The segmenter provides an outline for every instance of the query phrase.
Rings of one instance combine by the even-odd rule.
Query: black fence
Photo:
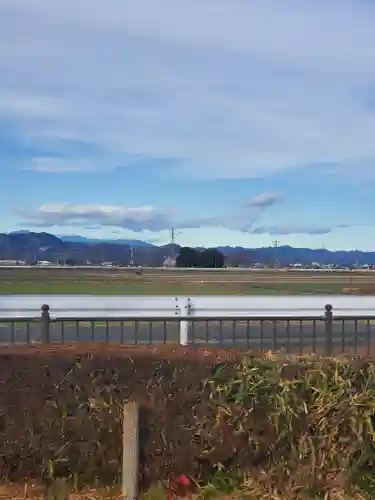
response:
[[[39,318],[0,318],[0,344],[67,343],[78,341],[89,342],[115,342],[123,344],[178,344],[187,339],[188,345],[232,347],[244,349],[264,349],[298,354],[313,352],[326,355],[344,353],[369,355],[375,342],[375,315],[370,317],[338,317],[333,314],[332,306],[327,305],[321,317],[302,316],[298,317],[218,317],[196,318],[192,317],[158,318],[153,317],[131,318],[127,317],[121,318],[50,318],[49,307],[44,305]]]

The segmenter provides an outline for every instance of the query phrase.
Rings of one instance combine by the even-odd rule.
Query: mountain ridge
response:
[[[134,261],[142,265],[162,265],[166,258],[175,255],[179,248],[177,244],[157,245],[140,240],[126,239],[92,239],[77,235],[56,236],[46,232],[37,233],[25,230],[7,233],[0,234],[0,258],[5,259],[15,259],[28,261],[41,260],[57,261],[61,260],[72,259],[78,263],[109,261],[128,264],[130,257],[130,249],[132,248]],[[324,249],[296,248],[286,245],[275,248],[270,247],[252,248],[224,245],[216,248],[226,255],[226,261],[228,265],[248,265],[256,262],[271,264],[278,262],[282,265],[297,263],[304,265],[316,262],[323,264],[350,265],[357,264],[362,265],[375,263],[375,251],[366,252],[359,250],[344,250],[332,251]]]

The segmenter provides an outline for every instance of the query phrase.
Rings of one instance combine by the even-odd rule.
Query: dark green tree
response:
[[[210,268],[220,268],[224,267],[224,257],[223,253],[218,250],[214,248],[209,249],[205,250],[201,253],[201,267]]]
[[[182,247],[176,260],[177,267],[197,267],[216,268],[220,268],[224,266],[224,256],[221,252],[214,248],[205,250],[202,252],[189,247]]]
[[[189,247],[181,247],[179,251],[179,255],[177,256],[176,263],[177,267],[199,267],[200,263],[200,252],[197,251]]]

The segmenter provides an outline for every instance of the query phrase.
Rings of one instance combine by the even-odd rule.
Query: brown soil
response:
[[[232,348],[225,348],[215,347],[205,348],[193,346],[167,345],[122,345],[97,342],[73,342],[69,344],[63,344],[45,345],[41,344],[25,345],[10,345],[0,347],[0,355],[42,356],[54,354],[70,356],[76,357],[78,355],[93,354],[97,357],[101,355],[106,358],[112,354],[117,357],[157,360],[170,360],[174,361],[183,360],[201,360],[205,362],[214,364],[218,362],[229,361],[233,361],[240,358],[245,351]],[[252,354],[259,354],[259,351],[253,350]]]
[[[126,359],[143,360],[196,361],[202,361],[207,365],[240,360],[243,355],[258,356],[268,354],[272,355],[271,351],[258,349],[247,350],[235,348],[186,346],[175,344],[161,345],[122,345],[103,342],[83,342],[79,341],[66,344],[55,344],[51,345],[45,344],[18,345],[12,344],[0,346],[0,357],[4,355],[51,358],[54,354],[67,359],[85,355],[94,355],[98,357],[108,358],[112,355]],[[343,353],[340,346],[334,346],[332,355],[338,358],[348,356],[371,357],[375,356],[375,345],[370,347],[364,346],[349,348]],[[324,346],[319,352],[313,353],[311,348],[305,346],[301,354],[297,346],[293,352],[285,353],[279,353],[280,356],[291,357],[301,355],[305,356],[314,355],[324,356]]]
[[[348,294],[352,294],[356,295],[360,294],[373,295],[375,294],[375,287],[373,284],[372,286],[368,286],[352,287],[344,288],[342,289],[342,293]]]

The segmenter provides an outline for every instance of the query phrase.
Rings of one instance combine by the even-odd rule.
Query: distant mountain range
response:
[[[77,235],[60,237],[44,232],[38,233],[22,230],[0,235],[0,257],[4,260],[24,260],[30,262],[41,260],[57,261],[71,259],[78,264],[83,264],[88,261],[94,264],[104,261],[116,262],[127,266],[130,256],[130,249],[133,248],[133,258],[138,265],[162,265],[166,258],[177,254],[179,246],[172,244],[159,246],[139,240],[129,240],[125,239],[111,240],[90,239]],[[356,264],[360,265],[369,264],[375,264],[375,252],[365,252],[357,250],[349,251],[329,251],[324,249],[295,248],[288,246],[283,246],[276,248],[247,248],[227,246],[221,246],[217,248],[227,256],[226,261],[228,265],[249,265],[256,262],[271,264],[278,262],[283,265],[297,263],[304,265],[316,262],[323,264],[349,265]]]

